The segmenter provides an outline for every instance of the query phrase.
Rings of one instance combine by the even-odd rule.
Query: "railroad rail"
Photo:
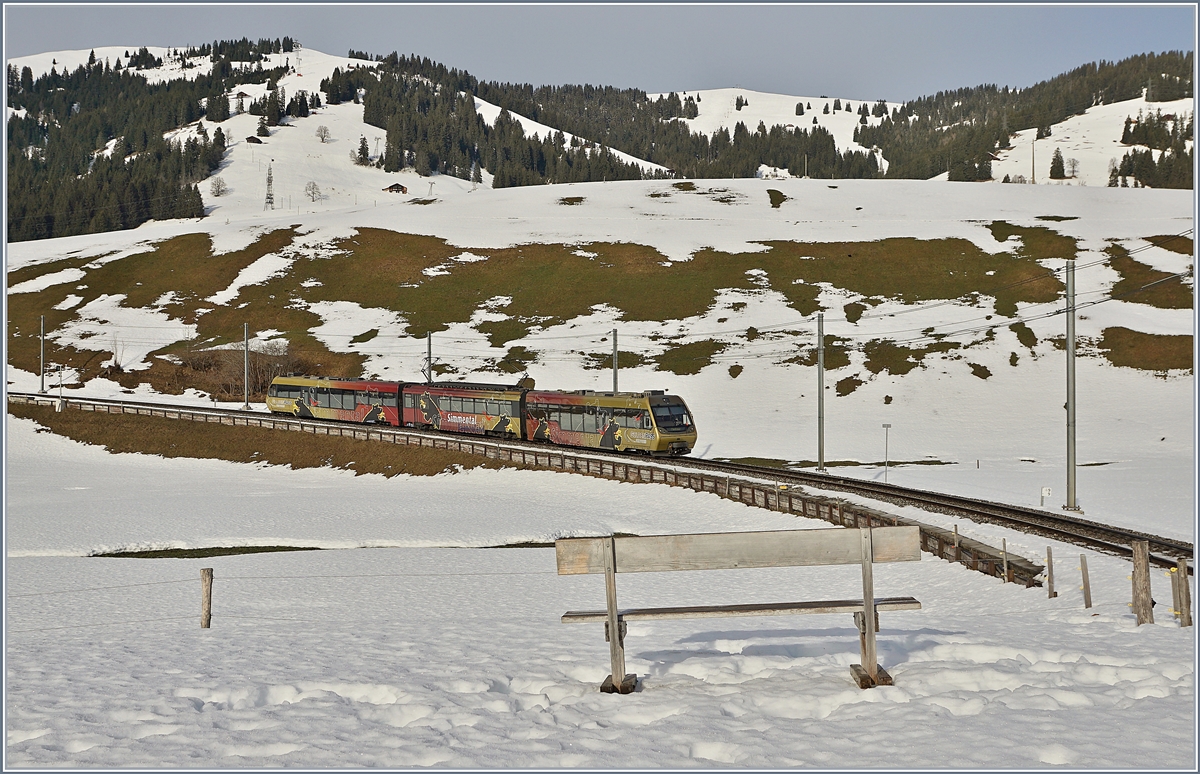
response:
[[[961,517],[978,522],[992,523],[1119,556],[1132,556],[1132,540],[1147,540],[1151,547],[1151,562],[1166,567],[1175,566],[1177,557],[1192,559],[1193,546],[1189,543],[1040,510],[832,475],[681,457],[648,458],[601,451],[378,425],[348,424],[301,419],[253,411],[107,399],[73,397],[62,400],[61,409],[140,415],[240,426],[249,426],[453,450],[530,467],[579,473],[629,482],[661,483],[708,492],[753,506],[816,518],[846,527],[911,525],[920,527],[922,550],[947,560],[959,562],[974,570],[1028,586],[1041,586],[1042,565],[940,528],[838,499],[796,491],[796,487],[819,488]],[[9,392],[10,402],[56,404],[60,399],[42,394]]]

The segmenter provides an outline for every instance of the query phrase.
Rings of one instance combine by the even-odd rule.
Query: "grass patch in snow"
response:
[[[213,343],[241,342],[243,322],[250,322],[252,329],[282,328],[273,310],[261,310],[252,303],[245,308],[217,307],[202,300],[228,287],[242,270],[266,254],[278,252],[290,245],[295,237],[294,227],[265,233],[243,250],[214,255],[208,234],[185,234],[156,243],[152,249],[92,268],[80,281],[56,285],[35,293],[16,294],[8,297],[9,364],[36,374],[39,361],[39,315],[46,315],[46,361],[80,369],[83,382],[100,374],[101,364],[115,353],[58,345],[49,336],[64,324],[79,319],[77,310],[103,295],[126,295],[120,305],[127,308],[149,307],[165,295],[173,292],[172,301],[161,308],[164,313],[183,324],[198,323],[198,340],[211,338]],[[177,366],[152,358],[152,368],[127,374],[109,374],[131,389],[141,382],[149,382],[159,390],[179,392],[168,384],[178,380]],[[56,271],[65,268],[82,268],[93,260],[72,259],[47,265]],[[53,309],[72,293],[83,298],[70,310]],[[260,285],[241,288],[240,301],[252,299]],[[186,341],[159,352],[177,354],[188,349]]]
[[[1078,216],[1068,216],[1046,215],[1041,216],[1036,216],[1036,220],[1058,222],[1069,221],[1078,219]]]
[[[780,191],[775,189],[768,189],[767,191],[772,208],[779,209],[782,203],[790,199]]]
[[[401,474],[427,476],[477,467],[502,468],[498,461],[448,450],[374,442],[341,437],[279,431],[255,427],[222,425],[135,415],[88,412],[71,409],[56,413],[52,406],[9,403],[8,410],[10,415],[34,420],[55,433],[86,444],[101,446],[113,453],[142,453],[171,458],[217,459],[242,463],[263,463],[294,468],[332,468],[352,471],[356,474],[375,473],[389,477]]]
[[[578,205],[585,201],[585,197],[581,196],[575,196],[571,197],[566,197],[560,198],[559,203],[561,205],[571,206]]]
[[[1110,256],[1108,264],[1121,275],[1121,279],[1111,287],[1110,295],[1131,303],[1144,304],[1158,308],[1171,309],[1192,309],[1194,297],[1194,289],[1184,283],[1182,278],[1172,278],[1172,273],[1160,271],[1133,259],[1126,248],[1117,244],[1111,244],[1104,251]],[[1138,289],[1152,282],[1159,283],[1142,290]]]
[[[1104,328],[1098,345],[1105,358],[1115,366],[1158,372],[1180,370],[1193,371],[1193,337],[1189,335],[1161,335],[1144,333],[1121,327]]]
[[[1143,238],[1144,240],[1163,248],[1182,255],[1191,256],[1194,254],[1193,240],[1189,237],[1178,235],[1157,235]]]
[[[688,192],[696,190],[696,185],[690,181],[685,181],[672,184],[674,189],[681,191]]]
[[[508,374],[525,373],[528,369],[528,365],[537,360],[537,355],[522,346],[518,346],[509,349],[505,356],[493,364],[488,370],[493,370]]]
[[[850,366],[849,353],[852,347],[847,340],[826,333],[824,345],[824,366],[827,372]],[[800,354],[782,362],[796,364],[808,367],[816,367],[818,357],[817,348],[815,344],[805,348]]]
[[[946,341],[937,342],[924,348],[914,349],[885,340],[875,339],[864,344],[863,351],[866,358],[863,366],[874,375],[885,371],[896,376],[904,375],[920,365],[926,356],[931,353],[944,353],[962,347],[958,343]]]
[[[611,351],[604,353],[585,353],[584,368],[590,370],[612,370],[612,355]],[[625,368],[635,368],[647,364],[647,358],[640,353],[620,350],[618,354],[618,366]]]
[[[854,392],[857,388],[865,383],[864,381],[855,376],[849,376],[837,381],[835,385],[835,389],[837,396],[842,397],[846,396]]]
[[[373,339],[378,335],[379,331],[378,329],[372,329],[361,334],[359,334],[351,338],[350,341],[353,344],[365,343]]]
[[[605,304],[623,311],[625,321],[663,321],[700,315],[713,306],[720,288],[754,291],[759,289],[745,272],[758,267],[759,255],[749,254],[731,256],[704,250],[690,261],[664,266],[665,256],[649,246],[621,243],[595,243],[581,246],[595,258],[578,255],[581,245],[533,244],[493,250],[477,250],[487,261],[453,264],[447,273],[427,277],[422,270],[447,263],[462,250],[438,239],[364,228],[354,237],[336,243],[340,253],[332,258],[306,261],[295,269],[296,276],[315,277],[322,285],[295,290],[306,302],[350,300],[367,307],[391,309],[407,318],[410,336],[421,337],[428,331],[445,331],[450,323],[468,323],[474,313],[501,292],[513,299],[504,309],[510,319],[479,325],[494,347],[525,336],[531,327],[557,324],[590,313],[596,305]],[[789,294],[806,302],[803,313],[815,312],[817,288],[800,286]]]
[[[220,556],[241,555],[261,553],[323,550],[316,547],[282,546],[237,546],[233,547],[215,547],[192,549],[169,549],[138,551],[125,551],[91,554],[93,557],[151,559],[170,558],[187,559],[206,558]]]
[[[805,315],[816,311],[815,304],[804,304],[801,295],[815,294],[815,283],[825,283],[870,298],[884,298],[910,304],[926,301],[965,299],[978,295],[993,295],[997,313],[1010,316],[1016,313],[1016,302],[1038,303],[1056,300],[1064,285],[1036,262],[1044,254],[1027,252],[988,254],[967,240],[954,238],[927,240],[911,238],[889,238],[872,242],[839,242],[823,243],[763,242],[772,250],[756,256],[769,276],[772,288],[784,294],[795,309]],[[803,284],[793,284],[798,278]]]
[[[1032,330],[1023,322],[1017,322],[1010,325],[1009,327],[1017,337],[1020,344],[1026,347],[1032,351],[1035,347],[1038,341],[1037,337]]]
[[[727,347],[725,343],[707,339],[671,347],[653,358],[657,365],[657,369],[663,371],[669,371],[677,375],[690,375],[698,373],[706,366],[711,365],[713,357],[721,352]]]

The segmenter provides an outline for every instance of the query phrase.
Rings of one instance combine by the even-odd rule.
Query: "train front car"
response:
[[[573,446],[607,449],[656,455],[678,455],[690,453],[696,441],[696,430],[683,399],[657,391],[638,393],[624,393],[528,391],[526,395],[525,416],[525,437],[530,440]]]
[[[292,415],[296,417],[369,424],[385,424],[396,426],[400,424],[398,400],[400,383],[378,381],[345,379],[334,377],[289,377],[276,377],[269,388],[266,403],[269,411]]]
[[[522,390],[517,386],[484,384],[442,382],[429,384],[407,384],[403,390],[403,422],[405,426],[434,429],[443,431],[512,438],[520,438],[520,426]]]

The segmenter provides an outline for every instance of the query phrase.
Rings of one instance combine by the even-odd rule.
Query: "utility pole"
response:
[[[888,463],[889,459],[888,454],[888,437],[891,425],[890,423],[883,423],[882,427],[885,429],[885,471],[884,469],[885,477],[885,484],[887,483]]]
[[[248,322],[244,324],[244,403],[243,410],[250,410],[250,406],[248,401],[249,363],[248,332]]]
[[[1069,511],[1080,511],[1076,501],[1076,415],[1075,392],[1075,294],[1074,259],[1068,259],[1066,266],[1066,299],[1067,311],[1066,334],[1067,362],[1067,501],[1063,508]]]
[[[617,339],[618,331],[615,327],[612,332],[613,336],[613,390],[614,396],[618,391],[618,341]]]
[[[426,344],[427,342],[427,349],[426,364],[423,373],[426,383],[428,384],[432,382],[432,354],[431,331],[427,331]]]
[[[1032,184],[1036,184],[1036,150],[1037,128],[1035,125],[1034,129],[1035,129],[1033,137],[1032,150],[1031,170],[1030,183]]]
[[[274,210],[273,176],[270,163],[268,167],[267,180],[266,197],[265,199],[264,210]]]
[[[44,315],[41,315],[41,321],[40,344],[40,361],[39,368],[40,386],[39,393],[45,393],[44,375],[45,369],[45,349],[44,340],[45,336],[44,325]]]
[[[823,313],[818,311],[817,322],[817,337],[818,405],[818,472],[825,472],[824,453],[824,354]]]

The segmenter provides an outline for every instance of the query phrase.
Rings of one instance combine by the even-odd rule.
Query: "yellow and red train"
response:
[[[346,422],[382,424],[535,441],[569,446],[598,448],[658,455],[687,455],[696,443],[696,429],[689,410],[681,397],[660,392],[541,391],[513,385],[441,382],[411,383],[312,376],[290,376],[273,379],[266,401],[269,411],[302,417]]]

